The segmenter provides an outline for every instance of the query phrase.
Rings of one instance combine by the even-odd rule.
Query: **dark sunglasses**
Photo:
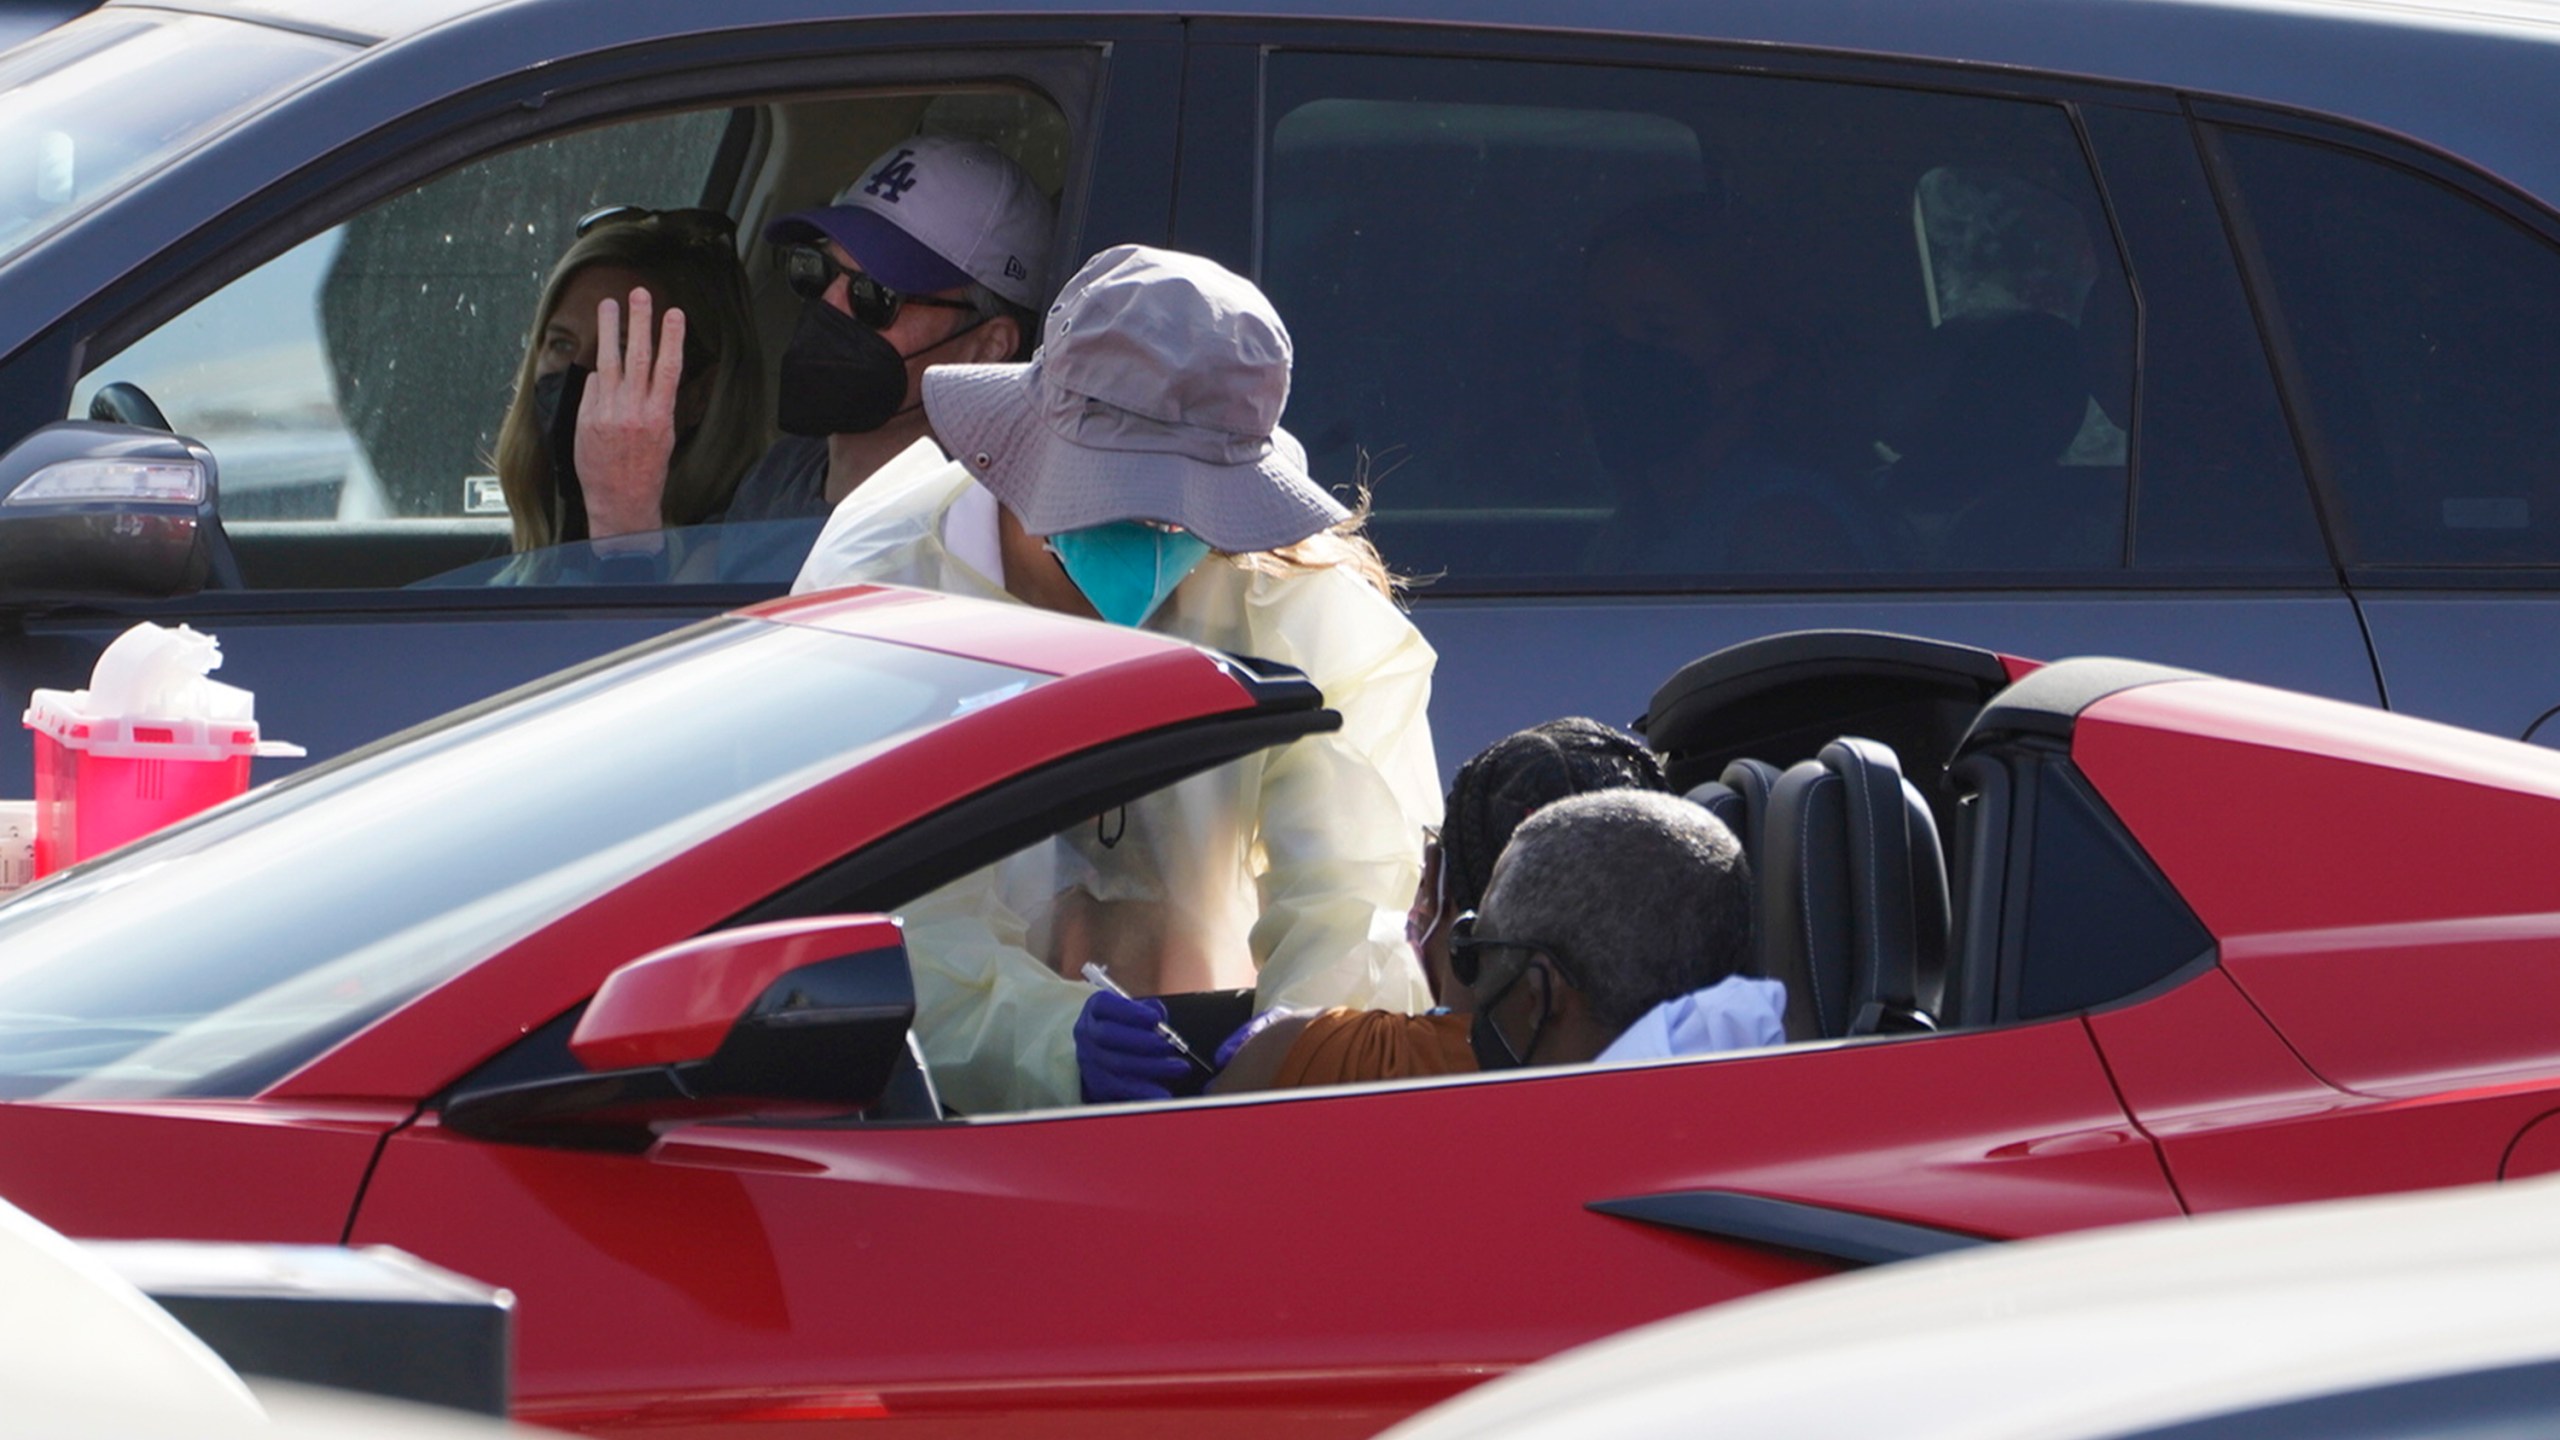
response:
[[[732,243],[736,228],[736,220],[723,212],[705,208],[689,208],[662,210],[620,203],[585,213],[576,223],[574,235],[581,238],[606,225],[652,223],[671,237],[687,241]]]
[[[818,245],[795,245],[786,248],[783,255],[784,276],[791,289],[805,300],[820,301],[839,275],[848,278],[849,308],[853,317],[874,330],[884,330],[893,324],[903,305],[912,304],[968,311],[976,309],[968,301],[902,293],[889,287],[868,274],[839,265]]]
[[[1458,917],[1452,925],[1449,940],[1451,976],[1472,991],[1484,971],[1483,952],[1504,950],[1525,952],[1533,956],[1543,956],[1569,981],[1573,979],[1573,969],[1560,950],[1544,943],[1506,940],[1479,936],[1476,932],[1478,917],[1476,912],[1468,911]]]

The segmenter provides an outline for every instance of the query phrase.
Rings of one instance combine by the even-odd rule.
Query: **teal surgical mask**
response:
[[[1050,536],[1045,543],[1103,620],[1135,628],[1143,624],[1209,552],[1208,544],[1186,531],[1171,530],[1134,520],[1109,523]]]

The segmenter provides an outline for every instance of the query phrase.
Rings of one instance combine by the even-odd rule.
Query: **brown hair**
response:
[[[665,228],[653,217],[601,225],[573,242],[554,266],[545,284],[492,462],[509,506],[517,552],[557,544],[554,515],[558,489],[533,398],[542,337],[573,277],[592,265],[630,268],[644,278],[667,307],[681,309],[687,318],[685,393],[703,395],[700,421],[677,436],[661,502],[661,517],[670,528],[705,523],[724,511],[740,478],[770,445],[772,410],[743,267],[728,239]]]

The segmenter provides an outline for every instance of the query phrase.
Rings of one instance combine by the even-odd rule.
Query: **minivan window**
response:
[[[0,263],[92,207],[104,196],[216,132],[255,105],[352,53],[345,44],[209,16],[162,16],[122,10],[73,22],[0,57]]]
[[[2134,296],[2072,116],[2060,105],[1775,77],[1456,59],[1280,53],[1269,65],[1260,270],[1299,347],[1290,423],[1326,475],[1367,474],[1380,546],[1401,570],[1442,576],[1443,588],[1666,589],[1748,583],[1912,583],[1919,577],[2121,576],[2127,562],[2128,464],[2136,337]]]
[[[2560,288],[2560,251],[2534,230],[2442,182],[2375,157],[2303,139],[2237,129],[2220,132],[2219,143],[2241,194],[2338,508],[2334,521],[2345,560],[2367,567],[2484,567],[2560,565]]]

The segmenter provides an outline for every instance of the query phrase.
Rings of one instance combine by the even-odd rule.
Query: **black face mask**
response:
[[[1551,996],[1547,993],[1545,977],[1541,976],[1538,1014],[1525,1045],[1516,1051],[1496,1026],[1491,1014],[1513,987],[1527,980],[1529,971],[1540,968],[1533,964],[1524,969],[1492,997],[1479,1003],[1470,1026],[1469,1041],[1481,1071],[1489,1072],[1523,1067],[1535,1051],[1549,1015]]]
[[[554,543],[572,543],[589,539],[589,525],[582,487],[575,469],[575,439],[580,406],[590,370],[574,363],[560,371],[540,376],[534,385],[533,402],[553,474],[553,501]]]
[[[1599,459],[1613,472],[1640,473],[1672,460],[1704,429],[1713,410],[1716,390],[1706,368],[1677,350],[1608,333],[1584,343],[1581,359],[1582,399]]]
[[[806,301],[796,329],[781,358],[778,385],[777,423],[784,432],[809,437],[874,432],[904,410],[909,380],[905,358],[877,331],[820,300]]]

